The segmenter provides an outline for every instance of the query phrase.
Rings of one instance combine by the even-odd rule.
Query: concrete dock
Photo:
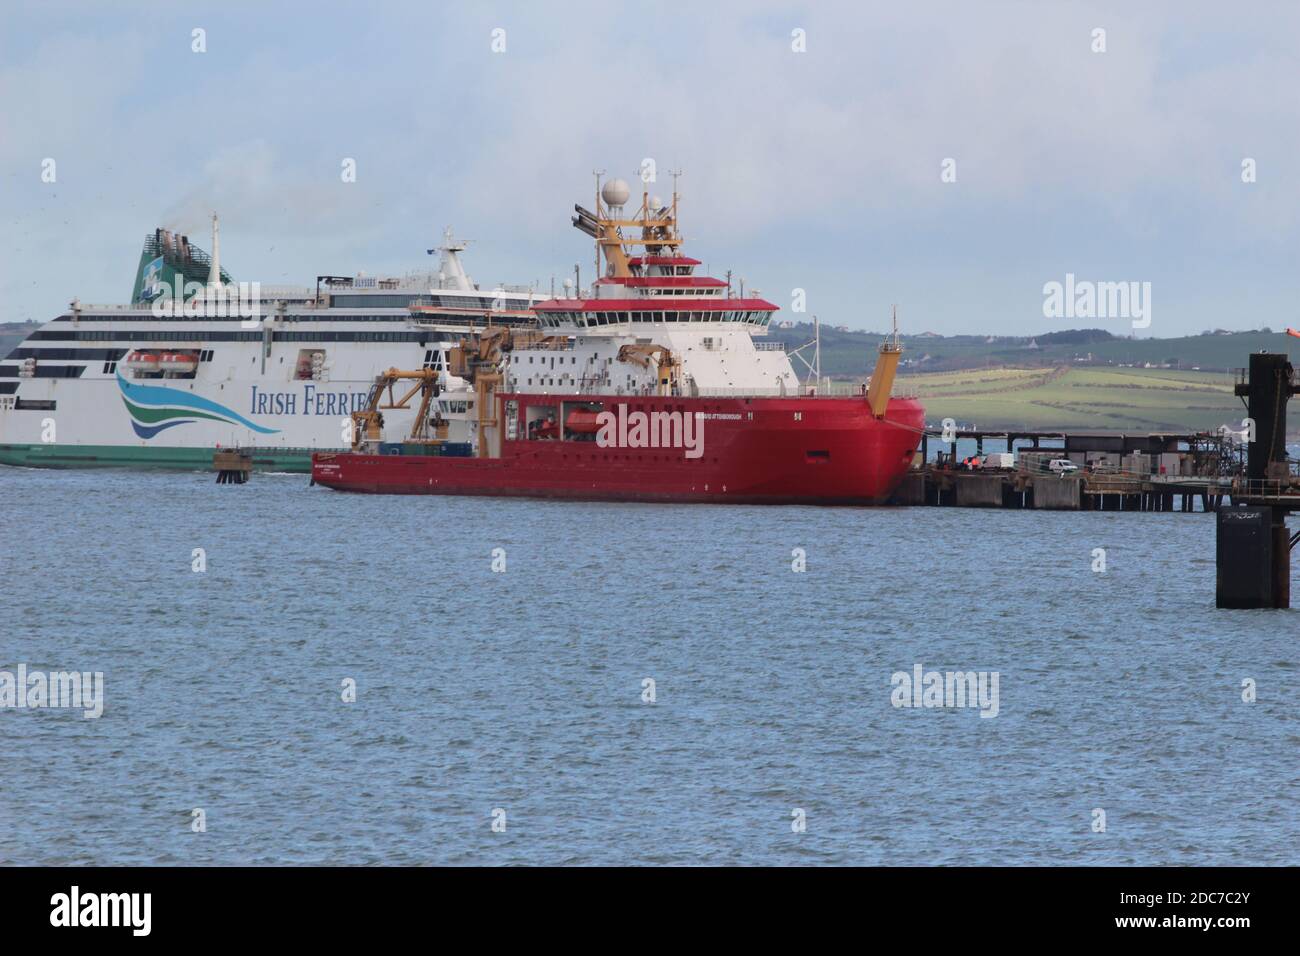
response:
[[[1215,511],[1233,491],[1233,481],[1245,473],[1241,448],[1218,433],[1162,433],[967,430],[926,431],[917,466],[905,477],[890,502],[898,505],[1067,510],[1168,512]],[[977,458],[984,459],[985,442],[996,441],[1015,456],[1014,467],[997,469],[971,468],[957,458],[958,441],[975,441]],[[1056,458],[1070,461],[1079,470],[1059,475],[1049,465]],[[948,447],[929,462],[928,450],[933,442]]]
[[[1215,511],[1232,492],[1232,478],[1174,478],[1154,476],[1145,479],[1127,476],[1084,474],[1066,475],[1025,473],[1017,471],[965,472],[929,466],[910,471],[892,497],[891,504],[1024,509],[1171,512]]]

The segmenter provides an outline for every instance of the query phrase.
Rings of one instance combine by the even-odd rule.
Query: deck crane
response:
[[[663,345],[653,344],[626,344],[620,347],[617,357],[619,361],[634,364],[646,370],[650,370],[652,360],[656,362],[657,368],[656,376],[659,395],[672,395],[676,393],[680,363],[672,351]]]
[[[372,385],[364,409],[351,413],[352,429],[352,447],[355,452],[365,443],[376,444],[382,440],[383,430],[382,409],[407,409],[417,393],[421,395],[408,443],[437,444],[444,440],[445,428],[439,416],[429,420],[429,408],[432,400],[440,394],[439,372],[431,368],[407,371],[390,368],[376,377]],[[395,386],[402,381],[414,381],[413,386],[398,398]],[[435,433],[432,438],[429,433],[431,425]],[[388,401],[384,404],[385,393]]]

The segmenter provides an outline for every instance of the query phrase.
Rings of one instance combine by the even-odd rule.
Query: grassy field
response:
[[[1233,378],[1226,373],[1154,369],[1057,366],[1053,368],[998,368],[904,375],[899,378],[900,392],[919,396],[932,423],[949,416],[964,426],[997,427],[1199,431],[1239,423],[1245,412],[1240,400],[1233,395]]]
[[[944,336],[903,336],[905,371],[928,373],[982,368],[1074,366],[1079,359],[1089,366],[1116,366],[1168,365],[1176,369],[1222,371],[1247,365],[1249,354],[1263,350],[1290,354],[1292,362],[1300,365],[1300,339],[1279,332],[1248,331],[1163,338],[1122,338],[1102,329],[1049,331],[1035,337],[966,335]],[[867,374],[875,362],[876,348],[884,334],[836,330],[823,325],[821,329],[823,373],[841,379]],[[792,349],[809,341],[814,331],[806,322],[791,329],[773,329],[769,335]]]

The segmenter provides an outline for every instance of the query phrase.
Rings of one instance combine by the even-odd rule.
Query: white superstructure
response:
[[[447,231],[437,270],[398,277],[318,276],[316,287],[257,288],[258,317],[197,302],[203,295],[235,291],[220,269],[215,214],[210,267],[193,300],[170,316],[155,299],[122,306],[95,306],[73,302],[67,312],[42,326],[0,362],[0,463],[65,467],[128,465],[151,467],[206,467],[216,446],[250,448],[259,466],[307,471],[311,451],[348,448],[349,413],[363,407],[376,375],[389,368],[434,368],[444,372],[437,413],[451,425],[450,441],[472,441],[472,396],[461,381],[446,375],[446,352],[461,336],[489,325],[534,326],[533,306],[549,296],[518,287],[478,288],[466,272],[459,256],[465,247]],[[189,266],[208,258],[184,239],[159,230],[158,251],[181,250]],[[167,290],[167,280],[158,281],[163,255],[141,267],[145,299]],[[393,411],[391,425],[409,428],[409,411]]]

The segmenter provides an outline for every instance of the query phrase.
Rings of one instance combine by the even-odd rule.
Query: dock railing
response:
[[[1293,477],[1286,479],[1260,479],[1232,478],[1231,493],[1235,498],[1281,498],[1300,499],[1300,483]]]

